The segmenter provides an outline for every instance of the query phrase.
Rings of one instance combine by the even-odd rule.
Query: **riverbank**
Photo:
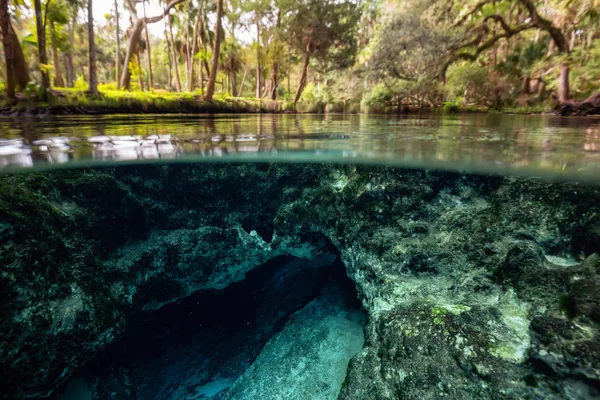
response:
[[[0,110],[0,115],[9,116],[81,115],[136,114],[153,114],[236,113],[281,112],[282,102],[226,97],[219,96],[211,101],[205,101],[199,93],[172,93],[164,91],[148,92],[128,92],[113,90],[103,91],[97,96],[90,95],[81,90],[68,89],[51,91],[48,102],[35,101],[35,97],[18,99],[16,104],[3,104]]]
[[[324,114],[329,113],[398,115],[413,114],[427,114],[436,113],[443,114],[494,113],[521,114],[563,114],[562,110],[555,110],[544,105],[510,107],[495,109],[483,106],[460,106],[453,104],[437,108],[425,107],[369,105],[354,101],[328,103],[316,102],[301,102],[294,104],[290,101],[217,96],[211,101],[204,100],[201,92],[187,93],[175,93],[164,91],[142,92],[131,92],[112,90],[101,90],[98,96],[89,95],[85,91],[76,89],[52,90],[48,102],[37,101],[35,95],[23,96],[14,104],[0,103],[0,116],[16,117],[21,116],[97,115],[126,114],[205,114],[228,113],[301,113]]]

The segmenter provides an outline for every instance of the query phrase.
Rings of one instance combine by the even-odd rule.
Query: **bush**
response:
[[[458,100],[454,102],[450,102],[448,101],[443,103],[443,111],[446,113],[458,113],[460,110],[460,99],[458,99]]]
[[[79,90],[84,90],[84,91],[88,89],[88,85],[85,78],[82,74],[78,74],[74,85],[74,89]]]
[[[366,106],[371,107],[380,107],[388,105],[393,101],[394,95],[386,85],[380,83],[372,87],[370,91],[366,93],[363,102]]]
[[[98,90],[101,92],[110,91],[114,91],[118,90],[117,86],[118,87],[116,82],[112,82],[114,83],[99,84],[98,86]]]
[[[461,102],[483,104],[488,100],[489,84],[489,73],[487,68],[472,64],[465,65],[454,65],[449,68],[448,73],[448,84],[447,88],[449,96],[449,100],[456,104]]]

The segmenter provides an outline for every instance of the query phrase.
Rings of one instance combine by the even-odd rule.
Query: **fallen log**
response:
[[[600,92],[593,95],[582,101],[576,101],[558,102],[555,108],[555,114],[566,116],[571,115],[581,116],[594,115],[600,115]]]

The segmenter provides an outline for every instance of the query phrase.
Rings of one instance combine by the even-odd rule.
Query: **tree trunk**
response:
[[[72,9],[73,15],[69,29],[69,48],[66,57],[66,62],[67,82],[67,86],[71,88],[74,87],[75,79],[75,69],[73,59],[73,48],[75,45],[75,30],[77,14],[77,8]]]
[[[203,65],[205,69],[206,76],[210,76],[210,68],[207,61],[204,57],[200,57],[198,61],[198,68],[199,70],[198,74],[199,86],[203,92],[204,90],[204,74],[202,70]],[[207,50],[207,44],[204,20],[205,19],[201,18],[199,27],[198,36],[200,43],[205,54],[206,54]]]
[[[569,51],[572,51],[575,46],[576,40],[576,33],[575,29],[571,31],[571,37],[569,45]]]
[[[199,43],[198,38],[203,12],[204,0],[200,0],[196,22],[193,30],[192,45],[189,75],[189,91],[192,92],[195,90],[195,65],[194,58],[198,52]]]
[[[8,10],[8,0],[0,0],[0,30],[2,34],[5,64],[6,84],[6,94],[9,99],[15,99],[15,88],[16,86],[14,78],[14,74],[13,55],[14,51],[12,47],[12,42],[8,33],[10,30],[9,26],[10,24],[10,18]]]
[[[176,88],[177,92],[181,92],[181,82],[179,72],[179,68],[178,57],[177,52],[174,45],[174,37],[173,33],[171,19],[169,14],[167,20],[169,31],[168,41],[170,39],[170,45],[172,54],[175,77]]]
[[[271,92],[270,97],[273,101],[277,99],[277,89],[279,85],[280,76],[279,71],[279,65],[275,56],[271,67],[272,71],[271,78]],[[281,9],[278,9],[276,27],[279,31],[281,24]]]
[[[545,81],[541,80],[537,88],[537,94],[538,100],[542,101],[544,96],[545,88],[546,84]]]
[[[565,63],[561,65],[558,88],[558,99],[560,103],[566,103],[569,99],[569,64]]]
[[[167,29],[166,21],[165,20],[164,33],[166,39],[167,37],[167,45],[168,75],[168,90],[172,92],[173,84],[173,78],[172,80],[173,71],[171,53],[171,45]]]
[[[13,76],[16,90],[24,89],[30,83],[29,68],[28,64],[26,61],[18,38],[9,19],[8,22],[8,29],[7,40],[10,44],[9,47],[10,51],[8,53],[13,69]],[[5,51],[6,53],[6,46]]]
[[[200,62],[199,69],[199,78],[198,76],[199,83],[199,87],[202,93],[204,92],[204,77],[202,65]]]
[[[232,88],[231,95],[235,97],[237,92],[237,85],[236,78],[236,74],[233,68],[233,60],[232,60],[230,69],[231,71],[231,80]]]
[[[271,92],[270,97],[273,101],[277,99],[277,89],[279,85],[279,67],[277,62],[274,62],[272,66],[273,72],[272,70],[271,85]]]
[[[125,90],[129,90],[132,88],[130,86],[131,72],[129,69],[129,64],[134,54],[137,54],[137,46],[140,40],[144,25],[145,25],[141,19],[135,22],[134,28],[129,39],[128,46],[123,66],[123,70],[121,80],[121,87]]]
[[[139,90],[143,92],[145,91],[143,76],[141,68],[141,59],[139,51],[136,51],[136,55],[139,73],[138,74],[138,82]]]
[[[257,21],[256,27],[257,29],[257,63],[256,72],[257,78],[256,93],[256,97],[260,99],[262,96],[262,89],[261,91],[262,83],[262,72],[260,56],[260,40],[261,26],[260,21],[261,15],[256,15]]]
[[[309,49],[306,53],[300,80],[298,89],[296,93],[294,101],[294,106],[298,102],[302,95],[302,93],[305,87],[307,82],[308,68],[310,62],[311,52]],[[308,50],[310,47],[310,42],[307,48]]]
[[[94,30],[93,7],[93,0],[88,0],[88,40],[89,46],[88,53],[89,63],[88,61],[89,83],[89,92],[93,95],[98,95],[97,65],[96,64],[96,54],[95,37]]]
[[[151,53],[151,46],[147,25],[146,23],[145,26],[144,31],[145,29],[146,46],[148,59],[149,77],[149,83],[148,87],[150,92],[154,87],[153,78],[152,64]],[[144,17],[145,21],[147,19],[146,10],[146,0],[142,0],[143,7]]]
[[[521,90],[522,94],[526,95],[530,94],[530,77],[531,76],[527,75],[523,78],[522,82],[522,86]]]
[[[42,79],[42,86],[43,90],[42,97],[43,101],[47,100],[47,91],[50,87],[50,80],[48,72],[48,61],[46,49],[46,44],[45,25],[43,21],[43,12],[40,0],[34,0],[35,15],[36,21],[36,30],[38,41],[38,53],[40,68]]]
[[[205,53],[207,53],[207,48],[213,48],[215,43],[210,40],[210,36],[206,32],[206,27],[204,24],[204,20],[201,20],[199,35],[202,47]],[[210,76],[210,67],[207,59],[203,57],[202,64],[205,69],[205,73],[207,77]]]
[[[217,19],[215,29],[215,40],[213,52],[211,71],[209,79],[205,96],[205,100],[211,101],[213,97],[214,93],[216,78],[218,67],[220,49],[221,37],[222,24],[223,6],[223,0],[218,0],[217,5]]]
[[[190,59],[191,47],[189,29],[189,15],[186,22],[185,33],[185,55],[186,71],[188,78],[188,82],[189,80],[190,64],[191,60]],[[188,88],[189,86],[189,81],[188,83]]]
[[[6,80],[6,91],[8,99],[14,99],[18,85],[23,89],[29,81],[28,70],[25,65],[24,58],[18,39],[15,34],[10,21],[10,17],[8,9],[8,0],[0,0],[0,32],[2,35],[2,39],[4,51]],[[18,70],[22,67],[22,71]]]
[[[121,87],[126,90],[130,90],[130,85],[131,73],[129,69],[129,63],[136,52],[136,49],[141,37],[142,32],[146,25],[155,23],[160,21],[167,15],[168,15],[171,9],[178,4],[185,0],[171,0],[164,10],[163,13],[157,16],[137,19],[134,24],[134,27],[131,35],[129,39],[125,58],[123,62],[123,70],[121,78]]]
[[[51,43],[53,59],[55,77],[54,78],[54,87],[64,87],[65,83],[63,78],[58,49],[57,44],[55,27],[53,21],[50,21]]]
[[[119,12],[119,8],[117,0],[115,0],[114,3],[115,10],[116,32],[116,58],[115,79],[117,82],[117,89],[120,90],[120,67],[121,63],[120,56],[120,31]]]
[[[243,89],[248,70],[246,69],[245,69],[243,77],[237,97],[242,97]]]

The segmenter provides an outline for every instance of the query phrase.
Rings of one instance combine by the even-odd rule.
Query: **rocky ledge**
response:
[[[201,398],[249,398],[267,393],[273,374],[285,375],[301,362],[305,367],[295,375],[307,380],[333,363],[310,348],[300,362],[297,350],[275,366],[274,358],[286,356],[280,350],[301,336],[300,347],[320,339],[328,349],[336,344],[335,328],[350,339],[340,353],[352,357],[345,376],[338,375],[346,356],[335,358],[336,371],[328,370],[336,384],[316,390],[305,385],[299,391],[342,399],[460,399],[591,398],[600,395],[600,189],[575,183],[552,183],[533,178],[494,177],[376,167],[267,164],[162,165],[71,170],[0,177],[0,338],[0,398],[17,399],[50,397],[73,376],[129,335],[138,316],[155,313],[200,293],[221,293],[246,280],[253,270],[285,256],[305,265],[315,265],[332,253],[341,261],[367,316],[363,340],[355,328],[363,323],[328,297],[327,285],[286,309],[290,321],[270,330],[275,336],[249,358],[238,379],[204,392]],[[278,382],[287,382],[279,397],[295,382],[289,375]],[[110,389],[104,397],[97,391],[96,398],[114,398]]]

